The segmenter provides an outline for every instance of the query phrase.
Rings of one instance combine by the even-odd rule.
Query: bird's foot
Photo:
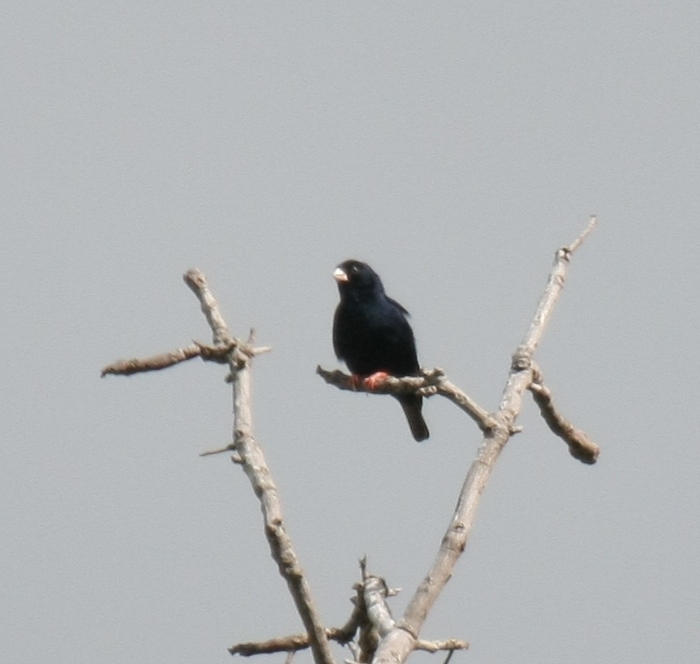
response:
[[[373,374],[365,378],[363,382],[365,388],[373,390],[381,386],[386,380],[386,379],[392,377],[388,373],[380,371]]]

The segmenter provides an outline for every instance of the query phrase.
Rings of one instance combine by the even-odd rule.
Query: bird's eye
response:
[[[353,265],[351,269],[351,273],[352,271],[355,275],[356,274],[359,272],[359,266],[355,265]]]

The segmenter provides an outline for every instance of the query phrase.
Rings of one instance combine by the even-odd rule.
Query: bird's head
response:
[[[380,278],[368,264],[355,260],[346,260],[337,267],[333,273],[333,277],[336,279],[341,295],[349,293],[366,294],[380,293],[384,290]]]

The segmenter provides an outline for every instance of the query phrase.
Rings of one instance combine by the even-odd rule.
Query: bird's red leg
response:
[[[373,390],[381,386],[381,385],[386,379],[390,377],[390,374],[380,371],[372,374],[364,379],[364,386],[369,389]]]

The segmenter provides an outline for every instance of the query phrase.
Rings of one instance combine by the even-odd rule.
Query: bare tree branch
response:
[[[543,335],[547,323],[562,289],[571,255],[593,229],[596,221],[593,217],[586,229],[572,244],[557,251],[547,285],[536,309],[535,315],[522,343],[515,352],[498,411],[493,416],[498,425],[486,432],[476,457],[466,477],[449,527],[445,534],[433,565],[411,599],[402,618],[379,643],[373,662],[377,664],[399,664],[405,661],[415,646],[422,626],[431,608],[453,572],[455,564],[466,546],[474,521],[479,500],[502,450],[512,434],[514,424],[522,409],[524,393],[533,382],[532,357]]]
[[[232,339],[227,325],[220,312],[217,302],[209,288],[204,274],[199,269],[190,269],[183,275],[183,279],[196,296],[200,303],[201,309],[212,331],[214,344],[224,344]]]
[[[386,603],[386,598],[398,594],[398,589],[389,588],[384,579],[367,573],[365,557],[360,562],[362,574],[362,582],[354,585],[356,596],[352,599],[354,609],[346,625],[341,628],[331,628],[326,630],[327,638],[349,647],[357,664],[370,661],[382,635],[388,632],[396,624]],[[230,647],[229,652],[234,655],[249,656],[279,652],[293,653],[309,647],[309,639],[307,634],[298,634],[257,642],[240,643]],[[429,652],[464,650],[470,646],[466,641],[456,639],[433,641],[417,640],[414,649]]]
[[[376,630],[378,634],[382,637],[394,627],[395,623],[390,610],[385,600],[390,594],[389,588],[383,578],[372,575],[367,575],[364,581],[363,596],[368,618]]]
[[[306,649],[310,647],[309,635],[305,633],[275,638],[260,642],[248,642],[236,644],[228,649],[231,655],[239,655],[245,657],[263,654],[269,654],[281,652],[295,652]],[[343,645],[349,640],[341,630],[334,628],[330,628],[326,630],[326,638],[337,642]]]
[[[254,347],[232,338],[225,343],[211,345],[196,341],[191,345],[168,352],[144,358],[134,358],[126,360],[119,360],[103,368],[101,372],[101,377],[108,375],[125,375],[165,369],[184,361],[199,357],[203,360],[224,364],[228,363],[231,351],[238,347],[242,353],[250,358],[271,351],[270,347],[266,346],[260,347]]]
[[[252,434],[251,389],[249,355],[243,350],[247,345],[238,339],[231,353],[229,364],[233,386],[233,399],[234,421],[233,445],[240,458],[235,461],[242,466],[261,504],[265,525],[265,532],[273,558],[277,562],[280,573],[286,581],[308,634],[317,664],[333,664],[333,658],[327,636],[300,564],[286,530],[277,488],[273,480],[261,448]],[[204,314],[212,329],[215,344],[227,344],[231,339],[229,331],[203,274],[197,270],[189,270],[185,276],[185,281],[199,299]]]
[[[307,634],[298,634],[281,637],[260,642],[239,643],[229,648],[230,654],[245,657],[282,652],[295,652],[309,648],[309,639]],[[465,650],[469,648],[468,642],[457,639],[438,640],[428,641],[419,639],[415,645],[415,649],[431,653],[443,651]],[[349,640],[343,632],[335,628],[328,628],[326,632],[327,638],[342,645],[346,645]]]
[[[146,358],[136,358],[118,361],[103,368],[100,376],[113,375],[129,375],[137,373],[164,369],[184,361],[199,357],[206,361],[221,363],[229,363],[232,351],[236,350],[236,361],[245,361],[244,356],[249,358],[270,351],[270,347],[260,347],[256,348],[252,346],[252,330],[249,342],[244,342],[231,336],[225,322],[218,309],[218,305],[207,285],[205,276],[198,270],[192,269],[183,275],[183,279],[200,301],[201,308],[212,330],[214,346],[195,341],[192,345]]]
[[[558,411],[553,404],[551,391],[544,384],[542,374],[538,366],[532,361],[533,381],[529,387],[535,401],[539,408],[543,418],[554,434],[560,437],[567,443],[571,455],[584,463],[591,464],[596,462],[600,449],[584,432],[577,428],[562,415]]]
[[[192,357],[199,356],[206,360],[227,363],[230,370],[229,380],[233,385],[233,403],[234,419],[233,442],[230,447],[234,454],[233,460],[242,466],[261,504],[266,535],[273,558],[287,584],[308,635],[308,644],[312,649],[316,664],[334,664],[327,634],[320,617],[298,559],[286,530],[277,489],[265,460],[264,453],[252,434],[250,359],[268,348],[252,348],[253,333],[247,341],[233,338],[203,274],[198,270],[189,270],[183,278],[200,302],[202,310],[212,330],[214,346],[199,344],[150,358],[121,361],[103,369],[102,375],[112,374],[127,375],[140,371],[160,369]]]
[[[558,412],[533,357],[562,288],[571,256],[596,225],[593,217],[586,229],[572,244],[557,251],[548,281],[524,340],[513,355],[509,373],[498,410],[492,414],[482,408],[463,391],[448,380],[440,368],[428,370],[415,377],[388,377],[379,384],[374,381],[371,387],[344,373],[317,368],[317,372],[329,383],[341,389],[382,394],[417,393],[427,397],[439,394],[451,400],[474,420],[484,434],[481,446],[463,484],[453,516],[431,569],[414,593],[401,620],[394,621],[385,599],[395,593],[381,578],[366,573],[366,561],[362,562],[362,583],[355,586],[354,610],[343,628],[324,629],[284,524],[279,497],[261,448],[252,434],[250,362],[256,355],[269,351],[269,347],[254,347],[253,331],[246,341],[232,336],[202,273],[191,269],[183,278],[197,297],[212,331],[213,345],[195,341],[192,345],[150,357],[118,361],[104,368],[101,375],[125,375],[162,369],[196,357],[228,365],[230,373],[226,380],[233,384],[234,429],[232,442],[220,448],[203,452],[202,456],[231,451],[233,462],[242,466],[261,504],[266,535],[272,555],[287,583],[307,633],[256,643],[240,643],[231,647],[229,652],[243,656],[275,652],[288,652],[288,662],[298,650],[311,647],[316,664],[333,664],[329,641],[336,641],[351,648],[355,660],[363,664],[371,659],[382,664],[401,664],[415,648],[431,652],[448,651],[447,663],[455,650],[468,648],[468,644],[462,640],[425,641],[418,638],[428,613],[453,572],[454,567],[469,538],[479,500],[501,451],[512,435],[520,429],[514,424],[522,409],[524,392],[529,389],[551,431],[566,441],[573,456],[585,463],[594,463],[600,449]]]
[[[201,355],[200,348],[195,344],[189,346],[146,358],[139,359],[119,360],[111,364],[104,367],[101,372],[101,377],[108,375],[130,375],[135,373],[159,370],[166,368]]]
[[[414,649],[432,653],[440,651],[449,651],[448,657],[447,662],[455,650],[465,650],[469,648],[469,643],[459,639],[436,640],[428,641],[417,639]]]
[[[394,394],[417,393],[427,397],[438,394],[447,398],[454,403],[472,418],[477,424],[481,430],[485,432],[498,426],[497,422],[486,410],[482,408],[467,394],[446,378],[443,370],[439,368],[428,370],[423,370],[421,376],[411,376],[401,377],[387,376],[378,383],[374,383],[372,388],[363,382],[359,382],[349,375],[339,370],[329,371],[318,365],[316,371],[326,382],[343,390],[379,394]]]

